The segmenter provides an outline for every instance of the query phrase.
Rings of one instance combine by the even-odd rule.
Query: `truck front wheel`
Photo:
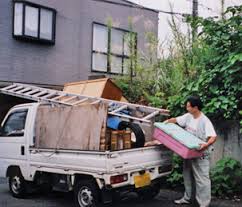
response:
[[[81,180],[77,182],[77,183],[74,190],[75,202],[77,207],[96,207],[100,206],[99,191],[96,184],[92,181],[85,180]]]
[[[18,172],[11,174],[9,177],[9,188],[11,193],[13,197],[20,198],[24,198],[26,195],[26,183],[23,177],[20,172]]]

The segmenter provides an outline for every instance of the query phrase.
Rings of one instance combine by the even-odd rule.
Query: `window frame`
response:
[[[30,41],[37,42],[45,44],[49,44],[53,45],[55,44],[56,32],[56,15],[57,11],[55,9],[38,4],[33,3],[31,2],[20,0],[13,0],[12,15],[12,37],[18,40]],[[27,6],[39,9],[38,10],[38,24],[37,37],[30,36],[25,34],[25,30],[26,12],[26,6]],[[52,38],[51,40],[45,39],[40,37],[40,31],[41,13],[41,9],[44,9],[49,11],[52,12]],[[13,34],[15,33],[14,27],[15,25],[15,5],[16,3],[20,3],[23,5],[22,16],[22,34],[20,35]]]
[[[137,48],[138,40],[137,36],[138,36],[137,32],[133,32],[128,30],[116,27],[109,27],[105,24],[97,22],[93,22],[92,25],[92,43],[91,48],[92,46],[91,53],[91,72],[106,74],[117,75],[125,75],[124,70],[124,60],[126,59],[130,59],[130,56],[124,54],[124,46],[125,42],[124,41],[125,35],[123,35],[122,44],[122,55],[118,54],[112,53],[111,48],[111,30],[114,29],[123,32],[124,34],[126,33],[130,33],[130,32],[135,35],[135,47],[134,45],[135,54],[136,58],[134,63],[136,66],[137,62]],[[94,50],[94,26],[97,25],[98,25],[106,27],[108,29],[107,46],[107,53],[105,52],[101,52]],[[93,55],[94,53],[98,54],[102,54],[107,56],[107,71],[104,72],[104,71],[95,70],[93,67]],[[112,56],[116,56],[114,57],[122,58],[122,72],[120,73],[115,73],[111,71],[111,63],[109,57],[111,57]],[[136,76],[134,72],[132,76]],[[132,62],[131,65],[133,64]]]
[[[12,111],[8,114],[7,115],[7,116],[3,123],[1,127],[1,133],[2,133],[3,129],[11,116],[16,113],[19,113],[26,112],[26,114],[24,122],[24,130],[26,126],[26,124],[28,113],[29,110],[25,108],[26,109],[19,109]],[[7,134],[0,134],[0,137],[15,137],[17,136],[5,135]],[[22,137],[25,135],[23,134],[24,135],[20,137]]]

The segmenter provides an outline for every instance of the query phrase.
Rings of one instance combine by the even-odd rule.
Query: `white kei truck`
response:
[[[11,193],[14,197],[21,198],[25,197],[30,188],[38,186],[45,189],[66,192],[73,191],[76,206],[81,207],[91,207],[111,203],[115,194],[125,192],[137,192],[139,196],[145,199],[151,199],[159,193],[162,178],[170,173],[172,169],[172,155],[171,151],[161,145],[157,146],[143,147],[112,151],[93,151],[62,149],[44,149],[36,147],[36,120],[38,108],[43,105],[50,105],[57,100],[56,96],[50,100],[47,100],[48,94],[58,93],[59,97],[64,95],[53,90],[37,88],[27,85],[15,84],[4,89],[0,89],[0,92],[9,95],[34,100],[39,102],[20,104],[16,105],[9,110],[3,119],[0,130],[0,177],[7,177],[9,181],[9,188]],[[39,93],[31,94],[27,88],[33,91],[39,90]],[[123,118],[128,118],[127,115],[119,115]],[[69,100],[71,99],[71,94],[68,94]],[[46,92],[43,96],[43,90]],[[40,97],[36,94],[42,94]],[[116,108],[115,112],[119,111]],[[86,121],[83,118],[82,122]]]

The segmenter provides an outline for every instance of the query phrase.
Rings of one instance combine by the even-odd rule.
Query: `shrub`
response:
[[[171,174],[167,177],[166,181],[167,187],[172,188],[179,188],[183,187],[183,173],[182,175],[183,165],[182,166],[183,161],[182,160],[178,155],[174,154],[173,157],[173,170]]]
[[[231,158],[226,157],[228,158],[224,158],[217,162],[215,166],[211,171],[212,192],[213,195],[220,196],[232,196],[241,193],[242,189],[241,190],[242,178],[242,165],[237,161]]]

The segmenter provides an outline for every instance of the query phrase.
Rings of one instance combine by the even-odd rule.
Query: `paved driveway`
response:
[[[8,185],[6,180],[0,178],[0,207],[74,207],[71,193],[60,193],[54,192],[48,195],[44,195],[38,194],[31,195],[26,199],[19,199],[13,198],[10,194],[8,190]],[[180,197],[183,193],[167,190],[161,190],[159,195],[151,201],[144,202],[139,200],[135,194],[131,194],[120,201],[112,205],[118,207],[173,207],[177,207],[177,205],[174,205],[173,202],[174,199]],[[211,207],[242,207],[242,202],[236,202],[225,200],[221,200],[213,199]]]

